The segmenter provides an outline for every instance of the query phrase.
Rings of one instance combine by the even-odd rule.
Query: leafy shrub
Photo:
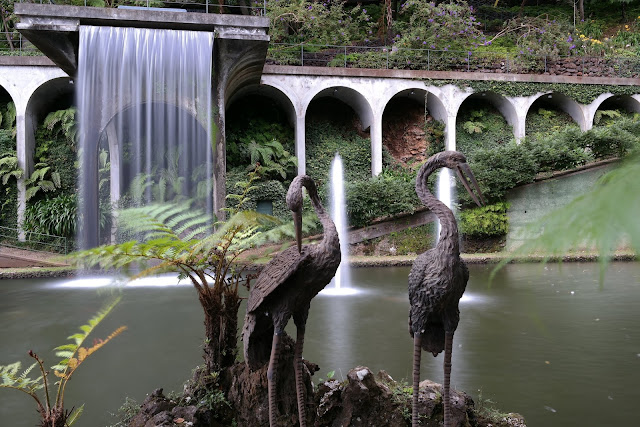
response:
[[[537,164],[528,149],[524,145],[511,142],[504,145],[494,147],[477,149],[467,155],[467,159],[476,177],[485,198],[490,202],[496,202],[504,199],[506,191],[518,185],[531,182],[537,172]],[[460,202],[465,206],[473,203],[461,184],[458,184],[458,194]]]
[[[509,142],[513,139],[513,132],[512,127],[508,124],[503,116],[492,106],[484,102],[472,100],[464,103],[460,110],[456,123],[456,145],[459,150],[467,154],[478,148],[487,148],[502,145]]]
[[[477,47],[485,42],[485,37],[479,29],[479,24],[476,20],[471,8],[466,1],[434,3],[421,0],[408,0],[402,5],[400,15],[409,15],[409,19],[404,22],[398,22],[398,28],[402,36],[398,35],[396,43],[398,47],[421,49],[454,50],[462,50],[466,51]]]
[[[572,126],[560,131],[556,132],[543,139],[529,143],[527,139],[522,146],[529,150],[538,166],[538,172],[544,172],[557,171],[570,169],[587,163],[593,160],[593,156],[585,150],[585,136],[578,127]]]
[[[306,160],[306,171],[308,175],[315,179],[320,186],[328,182],[328,177],[331,163],[336,153],[340,153],[343,163],[345,175],[345,181],[351,181],[365,179],[371,175],[371,146],[369,140],[361,137],[352,129],[347,130],[329,122],[320,122],[309,125],[307,133]]]
[[[421,226],[409,228],[402,231],[390,233],[388,237],[390,241],[396,248],[396,255],[400,255],[419,254],[433,247],[435,242],[435,225],[433,222]]]
[[[419,201],[416,195],[413,182],[400,181],[389,176],[381,175],[376,177],[350,182],[345,186],[347,209],[350,226],[362,227],[367,225],[376,218],[413,211],[415,207],[419,205]]]
[[[59,195],[59,196],[40,200],[33,204],[28,206],[25,213],[25,221],[22,227],[27,231],[71,238],[75,236],[76,227],[77,205],[77,200],[76,195]]]
[[[617,156],[623,156],[628,152],[640,146],[640,120],[632,118],[623,118],[616,122],[606,126],[594,128],[584,134],[584,146],[592,152],[593,156],[597,159],[602,159]]]
[[[307,0],[296,1],[292,0],[272,0],[267,3],[266,15],[271,19],[269,33],[273,42],[296,42],[303,41],[311,43],[339,45],[347,45],[354,41],[364,39],[372,34],[373,22],[365,10],[358,5],[353,7],[346,7],[343,1],[324,3]]]
[[[277,180],[270,180],[266,181],[258,181],[251,184],[254,188],[247,193],[244,203],[244,209],[256,210],[258,201],[265,200],[271,200],[273,204],[273,216],[287,221],[291,219],[291,213],[286,204],[286,194],[288,187],[288,183],[284,183]],[[237,168],[227,173],[226,190],[227,194],[242,194],[243,190],[235,184],[247,180],[247,173],[245,169],[241,168]],[[235,207],[234,201],[230,199],[226,202],[231,207]]]
[[[528,16],[514,18],[508,21],[494,39],[506,35],[515,38],[517,49],[515,53],[526,55],[539,55],[554,56],[576,54],[577,50],[576,45],[578,44],[577,37],[567,21],[558,19],[549,15],[541,15],[536,17]],[[486,43],[491,44],[493,40]]]
[[[466,236],[471,237],[479,237],[483,238],[505,236],[508,231],[508,218],[507,216],[508,204],[504,202],[471,209],[467,209],[460,212],[460,220],[459,224],[461,233]]]
[[[227,163],[229,167],[246,166],[256,161],[255,156],[259,153],[258,149],[267,145],[273,141],[277,141],[283,150],[289,153],[293,153],[295,148],[294,146],[292,129],[283,123],[273,120],[268,120],[262,117],[252,117],[247,120],[242,120],[243,117],[237,118],[227,125],[228,131],[226,140],[227,148]],[[252,161],[252,154],[254,158]]]
[[[16,142],[11,129],[0,129],[0,192],[2,199],[0,202],[0,226],[13,228],[17,227],[17,187],[15,179],[9,179],[9,176],[15,176],[21,172],[17,167],[16,148]],[[13,159],[16,159],[16,165],[12,166]],[[2,123],[3,127],[7,121],[5,118]],[[4,115],[1,108],[0,110],[0,116]],[[13,111],[16,111],[14,106]]]

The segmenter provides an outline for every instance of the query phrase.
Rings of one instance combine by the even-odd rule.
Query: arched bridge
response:
[[[305,173],[305,125],[307,110],[312,101],[325,97],[333,97],[351,106],[358,116],[363,129],[370,132],[372,158],[371,173],[377,176],[382,170],[382,122],[388,102],[399,97],[425,104],[431,115],[445,125],[446,148],[456,148],[456,117],[461,106],[466,100],[482,98],[494,106],[512,127],[514,139],[519,140],[524,137],[528,111],[536,100],[543,98],[571,116],[584,132],[593,126],[594,117],[598,109],[605,105],[609,108],[619,108],[632,112],[640,112],[640,91],[629,91],[623,96],[604,91],[588,104],[576,102],[569,91],[543,90],[530,96],[505,96],[489,90],[476,93],[471,87],[460,88],[455,84],[435,85],[434,80],[500,81],[554,84],[608,85],[635,87],[640,84],[640,79],[630,78],[505,74],[404,70],[380,70],[349,68],[265,65],[259,83],[240,86],[227,92],[219,107],[217,122],[221,123],[222,141],[224,147],[224,124],[225,110],[235,102],[248,95],[257,94],[273,99],[286,112],[295,131],[295,143],[300,173]],[[46,57],[20,57],[0,56],[0,85],[15,104],[17,116],[17,149],[19,164],[27,173],[32,172],[36,125],[54,108],[61,97],[72,99],[74,92],[73,81],[68,75]],[[217,188],[224,188],[226,160],[224,150],[218,150],[215,161]],[[23,218],[25,203],[25,183],[19,182],[19,218]],[[223,205],[224,195],[216,194],[217,207]]]

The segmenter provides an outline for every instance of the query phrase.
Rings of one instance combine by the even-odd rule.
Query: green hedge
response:
[[[412,212],[420,203],[416,195],[413,182],[402,181],[389,176],[382,175],[364,180],[360,180],[348,183],[345,188],[346,192],[347,213],[349,218],[349,225],[360,227],[366,226],[375,218],[407,212]]]
[[[344,180],[350,182],[361,179],[365,179],[371,175],[371,144],[369,139],[360,137],[353,129],[346,129],[328,122],[319,122],[310,125],[307,132],[306,155],[306,172],[311,177],[321,186],[328,182],[330,167],[336,153],[340,154],[344,167]]]
[[[468,237],[478,237],[482,238],[497,237],[506,235],[508,231],[508,221],[507,212],[509,205],[503,201],[498,203],[477,208],[464,210],[460,212],[459,228],[461,233]]]

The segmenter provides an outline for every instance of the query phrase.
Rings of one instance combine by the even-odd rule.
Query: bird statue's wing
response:
[[[291,276],[299,269],[300,265],[304,263],[309,257],[309,252],[303,248],[302,254],[299,253],[297,247],[291,247],[279,254],[270,261],[260,273],[250,293],[247,305],[247,313],[252,312],[258,308],[267,296],[271,294]]]

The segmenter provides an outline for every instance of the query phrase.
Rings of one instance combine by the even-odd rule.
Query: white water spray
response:
[[[450,209],[452,208],[452,186],[450,170],[447,168],[442,168],[438,176],[437,185],[437,198],[443,203]],[[437,237],[439,241],[441,228],[440,222],[438,219],[437,226]]]
[[[333,294],[346,295],[356,292],[350,288],[349,255],[349,240],[346,210],[346,202],[344,190],[343,163],[338,153],[332,161],[330,182],[331,186],[331,197],[330,201],[331,217],[336,227],[340,241],[341,255],[341,263],[332,281],[333,285],[322,292],[326,294]]]

